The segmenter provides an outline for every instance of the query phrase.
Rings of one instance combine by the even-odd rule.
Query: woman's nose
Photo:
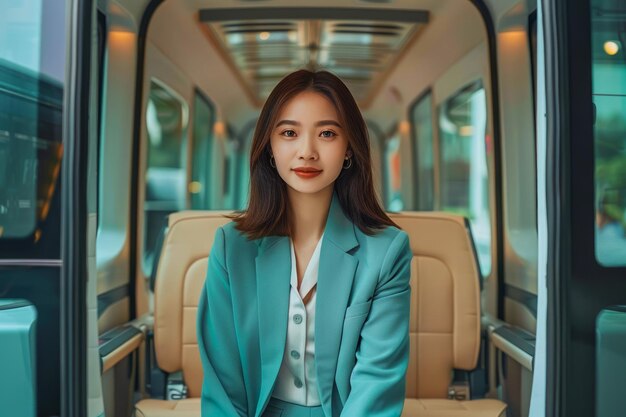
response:
[[[301,137],[301,143],[298,152],[298,157],[304,159],[315,159],[317,156],[317,151],[316,153],[314,138],[309,135],[306,135]]]

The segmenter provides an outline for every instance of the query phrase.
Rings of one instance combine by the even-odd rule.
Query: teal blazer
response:
[[[315,361],[320,399],[326,417],[399,417],[403,407],[409,354],[410,266],[412,256],[407,233],[393,226],[387,227],[373,236],[365,235],[345,215],[334,192],[321,245],[317,291],[315,333]],[[198,306],[197,334],[204,375],[201,397],[202,417],[261,416],[271,396],[285,350],[290,288],[291,261],[289,236],[272,236],[250,240],[234,228],[234,221],[217,229],[209,258],[207,276]]]

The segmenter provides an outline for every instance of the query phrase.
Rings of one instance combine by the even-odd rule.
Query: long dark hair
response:
[[[250,191],[247,211],[228,216],[236,223],[236,229],[244,233],[251,239],[255,239],[271,235],[290,235],[290,224],[286,184],[275,169],[270,164],[270,138],[279,113],[287,101],[303,91],[312,91],[322,94],[334,104],[348,138],[349,147],[352,151],[352,167],[342,170],[334,184],[334,189],[344,213],[364,234],[373,235],[377,229],[382,229],[386,226],[400,227],[388,217],[377,200],[373,185],[369,139],[365,122],[350,91],[338,77],[327,71],[311,71],[302,69],[285,76],[271,92],[262,109],[254,132],[250,158]]]

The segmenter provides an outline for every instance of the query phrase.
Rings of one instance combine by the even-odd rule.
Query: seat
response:
[[[506,406],[502,401],[486,399],[465,401],[447,400],[447,392],[453,369],[471,370],[476,367],[480,344],[480,283],[476,256],[467,223],[463,217],[448,214],[425,212],[401,212],[388,215],[408,233],[414,255],[411,266],[412,306],[410,322],[411,353],[407,375],[406,399],[403,417],[499,417],[504,415]],[[200,417],[200,394],[202,382],[202,368],[198,349],[195,329],[198,298],[206,275],[207,261],[216,229],[230,220],[222,216],[233,212],[227,211],[186,211],[169,215],[168,228],[160,255],[154,289],[155,296],[154,325],[156,359],[160,369],[170,373],[182,370],[189,398],[176,401],[148,399],[137,402],[137,417]]]
[[[135,405],[137,417],[200,417],[200,396],[203,376],[196,335],[196,316],[198,301],[206,275],[208,257],[217,228],[229,222],[223,215],[233,211],[188,211],[170,214],[168,218],[168,228],[161,250],[154,285],[154,345],[157,363],[160,369],[169,373],[181,371],[188,390],[186,399],[174,401],[154,399],[143,399]]]
[[[392,220],[408,233],[411,247],[414,255],[411,267],[411,283],[412,291],[410,327],[410,357],[407,375],[406,399],[402,417],[499,417],[505,415],[506,404],[498,400],[484,399],[461,401],[447,399],[448,390],[454,369],[471,371],[476,368],[480,347],[480,278],[476,254],[468,224],[464,217],[445,213],[425,212],[388,213]]]

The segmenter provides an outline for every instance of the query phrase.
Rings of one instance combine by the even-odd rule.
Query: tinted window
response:
[[[604,266],[626,266],[626,73],[626,57],[624,49],[626,40],[626,8],[623,1],[602,1],[592,1],[592,87],[595,116],[594,134],[595,138],[595,250],[597,261]]]
[[[411,109],[410,114],[410,118],[412,126],[412,137],[414,154],[413,158],[415,167],[416,177],[416,182],[417,210],[432,210],[434,207],[434,165],[433,142],[432,107],[432,94],[429,92],[418,100]]]
[[[191,209],[210,209],[210,188],[212,184],[210,179],[213,143],[214,137],[213,132],[213,128],[215,120],[215,108],[208,98],[207,98],[197,90],[194,98],[193,123],[192,164],[192,182],[190,183],[189,190],[191,194]]]
[[[529,29],[528,27],[529,37],[530,54],[531,62],[531,70],[533,85],[533,105],[536,110],[536,98],[537,82],[536,78],[537,60],[537,13],[535,10],[529,17]]]
[[[59,258],[60,210],[60,170],[63,153],[62,138],[63,85],[65,74],[65,6],[63,1],[12,1],[0,0],[0,97],[0,232],[1,258]]]
[[[146,125],[148,136],[147,168],[145,173],[144,232],[144,271],[147,276],[151,273],[155,244],[168,214],[185,209],[187,196],[187,151],[186,136],[188,120],[188,107],[184,100],[163,84],[153,79],[151,84],[146,114]]]
[[[400,145],[401,141],[399,133],[397,133],[386,141],[385,158],[386,178],[387,184],[386,188],[387,192],[387,196],[386,209],[393,212],[403,210],[404,206],[401,183],[401,162]]]
[[[440,105],[438,113],[440,136],[440,206],[441,210],[460,214],[468,218],[478,254],[482,276],[488,276],[491,270],[491,225],[489,203],[489,179],[486,144],[486,117],[487,113],[485,91],[481,83],[477,82],[460,91]]]

